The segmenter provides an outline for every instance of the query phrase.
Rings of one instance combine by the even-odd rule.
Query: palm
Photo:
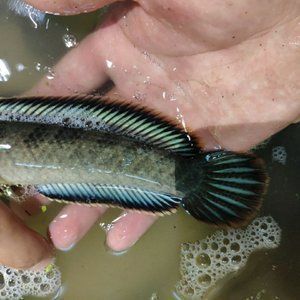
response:
[[[296,63],[299,59],[299,1],[276,0],[271,3],[267,1],[197,1],[163,0],[141,1],[131,4],[127,2],[115,5],[105,23],[91,34],[76,48],[60,61],[55,70],[56,76],[53,80],[43,79],[32,92],[36,94],[55,94],[86,93],[98,87],[110,78],[115,84],[119,94],[128,99],[134,99],[172,118],[176,118],[191,130],[196,131],[203,143],[210,147],[218,145],[236,150],[245,150],[271,135],[297,118],[300,114],[299,83],[300,70]],[[111,238],[115,249],[123,249],[143,233],[154,220],[150,218],[132,213],[117,222]],[[100,208],[100,212],[86,211],[87,224],[92,223],[104,210]],[[66,226],[66,220],[62,225],[53,224],[52,233],[59,241],[58,226]],[[124,231],[128,239],[120,245],[116,240]],[[82,236],[89,224],[77,229]],[[75,217],[69,223],[70,231],[74,230]],[[73,207],[74,215],[78,214],[78,208]],[[64,208],[72,215],[70,208]],[[136,226],[138,220],[140,227]]]
[[[94,77],[86,84],[84,78],[75,78],[72,84],[65,77],[62,84],[73,86],[75,81],[74,90],[87,91],[98,86],[105,75],[112,79],[120,93],[128,99],[135,98],[147,105],[173,117],[179,115],[192,130],[197,130],[204,140],[204,144],[217,143],[224,147],[236,150],[245,150],[266,138],[284,126],[299,115],[299,104],[296,93],[300,71],[291,74],[290,66],[296,64],[299,54],[291,48],[296,46],[292,43],[297,37],[298,21],[296,17],[300,9],[295,10],[296,1],[276,1],[275,8],[268,14],[271,8],[269,2],[256,6],[251,2],[231,6],[224,1],[221,8],[216,1],[202,1],[202,4],[170,0],[168,1],[140,1],[141,5],[117,5],[112,10],[111,17],[71,55],[74,68],[68,71],[70,79],[78,74],[69,74],[77,67],[77,63],[84,63],[88,59],[85,71],[87,78]],[[65,75],[58,65],[58,82]],[[51,89],[63,90],[54,81],[51,85]],[[288,76],[291,81],[283,82]],[[67,63],[61,62],[62,69]],[[293,25],[296,30],[290,32]],[[285,64],[279,63],[284,58]]]

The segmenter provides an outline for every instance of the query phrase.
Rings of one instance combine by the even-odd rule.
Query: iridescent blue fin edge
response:
[[[125,186],[88,183],[51,183],[47,184],[35,185],[35,189],[41,194],[51,199],[59,200],[71,203],[77,203],[89,205],[96,205],[101,204],[129,209],[137,210],[154,213],[155,214],[168,214],[176,211],[182,199],[173,195],[165,193],[156,192],[139,188]]]

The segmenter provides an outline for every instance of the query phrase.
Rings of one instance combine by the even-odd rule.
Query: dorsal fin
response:
[[[26,122],[44,124],[50,124],[67,127],[84,128],[84,129],[100,131],[121,135],[143,143],[167,150],[174,153],[186,156],[192,156],[199,153],[200,148],[195,138],[176,125],[157,114],[137,105],[116,101],[104,97],[89,95],[81,96],[57,97],[24,97],[0,98],[0,121],[11,121]]]

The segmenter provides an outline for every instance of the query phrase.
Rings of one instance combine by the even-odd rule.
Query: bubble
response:
[[[106,64],[108,69],[110,69],[114,67],[114,65],[112,61],[108,60],[106,60]]]
[[[230,262],[229,261],[228,257],[223,257],[222,262],[226,264],[226,263]]]
[[[240,250],[240,247],[238,243],[236,242],[235,242],[231,244],[230,247],[231,250],[237,252]]]
[[[211,249],[213,250],[217,250],[218,248],[218,244],[214,242],[212,243],[211,244]]]
[[[245,230],[239,229],[231,229],[227,231],[219,231],[203,240],[192,243],[186,243],[182,245],[181,252],[181,258],[180,267],[181,279],[176,286],[176,291],[180,294],[186,297],[192,297],[192,299],[202,299],[209,288],[216,284],[216,282],[228,274],[237,271],[245,265],[249,256],[253,251],[266,248],[271,249],[279,246],[281,235],[281,230],[272,217],[263,217],[255,219]]]
[[[207,274],[200,276],[198,279],[199,284],[203,286],[209,286],[211,282],[211,277]]]
[[[145,84],[150,84],[151,83],[150,78],[150,76],[146,76],[146,79],[142,82]]]
[[[206,250],[208,247],[207,242],[206,244],[205,242],[201,244],[201,248],[204,250]]]
[[[183,244],[182,245],[182,251],[186,251],[189,250],[189,245],[185,243]]]
[[[51,80],[54,79],[55,75],[55,73],[51,67],[46,67],[48,66],[44,67],[44,71],[46,74],[47,79]]]
[[[10,287],[14,287],[16,283],[14,279],[10,279],[8,283],[8,284]]]
[[[262,223],[261,225],[261,229],[266,230],[267,230],[268,227],[266,223]]]
[[[269,240],[273,242],[274,240],[275,242],[275,237],[274,236],[270,236],[269,239]]]
[[[35,277],[34,279],[34,283],[41,283],[42,279],[39,277]]]
[[[22,275],[21,278],[22,282],[25,283],[25,284],[30,282],[30,277],[26,275]]]
[[[75,35],[67,33],[65,34],[64,34],[62,38],[65,46],[68,48],[72,48],[76,47],[78,43],[77,44],[77,39]]]
[[[210,266],[211,262],[210,257],[205,253],[201,253],[203,254],[198,255],[196,258],[197,265],[202,268],[208,268],[206,267]]]
[[[277,146],[272,149],[272,157],[273,161],[275,161],[281,164],[285,165],[286,163],[287,158],[287,154],[285,148],[286,147],[281,146]]]
[[[35,68],[37,71],[41,71],[42,67],[41,62],[40,64],[39,62],[35,64]]]
[[[228,238],[224,238],[223,241],[224,245],[228,245],[230,241],[229,240]]]
[[[5,285],[5,282],[3,274],[0,272],[0,289],[3,289]]]
[[[25,70],[26,68],[27,67],[23,64],[21,63],[18,63],[18,65],[17,63],[15,67],[18,72],[21,72]]]
[[[221,247],[220,250],[222,253],[226,253],[227,252],[227,248],[225,247]]]
[[[40,288],[42,290],[40,291],[47,292],[50,288],[49,284],[41,284]]]
[[[231,260],[233,262],[231,263],[238,264],[242,261],[242,260],[241,256],[237,255],[235,256],[233,256]]]
[[[193,253],[188,253],[187,256],[188,260],[189,259],[195,258],[194,257]]]
[[[26,296],[44,297],[52,295],[60,289],[61,285],[61,275],[58,269],[53,265],[51,269],[52,274],[49,278],[47,268],[45,270],[37,271],[20,270],[4,267],[6,266],[0,266],[0,299],[13,299],[15,300],[22,299]]]
[[[136,91],[133,96],[134,99],[140,101],[144,101],[146,98],[146,94],[142,92],[138,91]]]

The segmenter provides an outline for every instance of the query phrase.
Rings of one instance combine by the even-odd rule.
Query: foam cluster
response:
[[[280,163],[284,165],[286,164],[287,157],[287,153],[286,152],[285,147],[281,146],[277,146],[272,149],[272,157],[273,161],[279,162]]]
[[[269,249],[278,247],[280,243],[281,233],[281,229],[272,217],[268,216],[255,219],[245,230],[241,229],[230,229],[227,231],[219,231],[203,240],[198,241],[194,243],[183,243],[181,249],[181,261],[180,266],[181,280],[177,283],[176,288],[178,293],[190,299],[202,299],[205,294],[215,283],[226,275],[230,273],[238,270],[245,265],[250,254],[254,251],[261,249]]]
[[[50,271],[46,269],[38,271],[28,270],[19,270],[11,268],[4,266],[0,266],[0,299],[11,300],[15,300],[22,299],[26,296],[46,297],[52,295],[58,291],[61,286],[61,274],[57,267],[53,266]]]

